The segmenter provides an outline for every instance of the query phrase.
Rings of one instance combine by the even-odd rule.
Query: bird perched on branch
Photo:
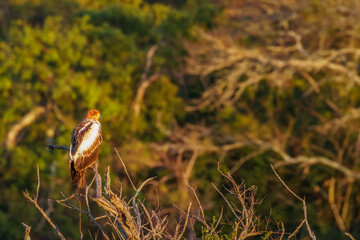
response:
[[[102,136],[101,125],[99,121],[101,117],[99,110],[89,110],[86,116],[83,121],[79,123],[73,131],[72,134],[70,146],[70,166],[71,176],[73,183],[76,183],[78,187],[82,187],[85,182],[86,171],[89,167],[93,170],[96,178],[97,189],[96,193],[97,197],[101,197],[101,180],[97,170],[98,162],[98,156],[100,145],[102,141]]]

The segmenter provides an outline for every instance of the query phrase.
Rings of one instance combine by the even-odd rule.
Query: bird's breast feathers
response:
[[[95,121],[88,121],[84,124],[82,124],[80,129],[76,129],[79,131],[75,131],[76,136],[75,136],[77,144],[78,144],[74,150],[75,151],[71,151],[71,158],[77,159],[77,156],[81,156],[85,154],[91,154],[97,148],[98,148],[102,140],[101,131],[101,126],[99,122]]]
[[[95,122],[93,122],[93,123],[90,127],[90,129],[85,133],[82,141],[78,149],[78,152],[84,152],[88,150],[95,144],[98,139],[99,135],[101,135],[101,127],[99,123]]]

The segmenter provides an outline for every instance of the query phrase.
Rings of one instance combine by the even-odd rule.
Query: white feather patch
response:
[[[77,150],[76,156],[77,154],[82,155],[84,151],[88,150],[94,143],[99,135],[100,131],[101,131],[101,127],[99,122],[93,122],[92,126],[90,128],[86,134],[84,136]]]

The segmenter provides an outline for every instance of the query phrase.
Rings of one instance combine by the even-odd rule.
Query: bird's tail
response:
[[[76,171],[73,166],[73,164],[71,164],[71,176],[73,183],[77,184],[78,187],[83,187],[85,183],[86,170],[84,171]]]

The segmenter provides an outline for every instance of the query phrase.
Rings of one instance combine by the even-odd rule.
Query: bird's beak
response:
[[[99,115],[99,119],[102,119],[102,117],[103,116]]]

